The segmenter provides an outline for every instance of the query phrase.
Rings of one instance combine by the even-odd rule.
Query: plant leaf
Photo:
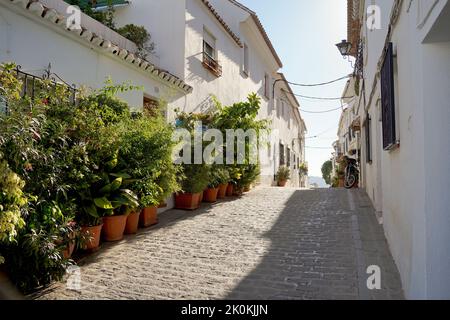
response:
[[[106,197],[101,197],[103,198],[95,198],[94,201],[95,205],[100,208],[103,209],[108,210],[114,209],[111,203]]]

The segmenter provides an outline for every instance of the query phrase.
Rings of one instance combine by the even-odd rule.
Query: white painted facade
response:
[[[23,71],[38,76],[42,76],[50,63],[52,72],[56,74],[69,84],[74,84],[78,87],[85,86],[96,89],[102,87],[109,76],[116,83],[129,82],[134,85],[144,87],[142,91],[136,90],[122,94],[121,98],[128,102],[132,108],[138,110],[143,108],[143,95],[174,103],[188,93],[145,68],[143,62],[135,60],[127,61],[112,52],[113,46],[108,49],[96,44],[95,39],[90,41],[78,32],[68,31],[64,22],[56,24],[53,19],[41,16],[39,5],[34,12],[31,7],[26,9],[23,4],[29,1],[14,3],[8,0],[0,0],[0,62],[14,62],[22,67]],[[98,43],[109,41],[119,49],[129,53],[135,50],[135,45],[131,42],[108,28],[87,16],[82,14],[81,24],[88,29],[91,38],[93,33],[103,38]],[[57,16],[67,16],[66,11],[67,4],[60,0],[41,0],[40,3],[51,8],[56,8]]]
[[[292,151],[291,169],[293,178],[290,182],[292,186],[308,185],[304,178],[302,182],[298,177],[298,166],[294,164],[294,153],[296,159],[305,159],[303,138],[307,129],[298,110],[290,112],[290,119],[274,117],[275,101],[281,99],[280,83],[275,86],[275,99],[273,95],[274,89],[273,82],[279,77],[278,72],[281,66],[267,44],[251,14],[231,1],[176,0],[176,6],[173,1],[147,0],[134,0],[131,5],[116,9],[116,20],[119,26],[130,22],[147,27],[156,43],[156,55],[160,57],[161,65],[185,80],[187,84],[194,88],[192,93],[180,99],[176,104],[182,111],[200,113],[214,107],[212,96],[217,98],[224,106],[245,100],[250,93],[255,92],[261,97],[260,119],[274,119],[272,129],[279,132],[278,136]],[[261,153],[262,165],[261,184],[274,184],[274,176],[279,166],[279,160],[277,156],[279,140],[272,142],[270,150]],[[215,57],[222,69],[222,74],[218,77],[203,66],[203,41],[205,37],[214,42]],[[180,52],[183,52],[183,72],[179,67],[172,69],[165,61],[180,60]],[[176,24],[172,25],[173,16],[180,20],[180,11],[185,16],[184,24],[177,20]],[[283,98],[290,102],[291,108],[299,108],[298,103],[291,98]],[[208,7],[210,5],[225,23],[225,27]],[[175,115],[172,107],[167,117],[170,121],[174,121]],[[239,42],[231,35],[227,28],[239,39]],[[269,80],[267,87],[264,83],[267,76]],[[184,38],[179,36],[184,33]]]
[[[394,259],[400,272],[406,298],[427,299],[450,298],[450,171],[448,167],[450,159],[450,0],[417,0],[407,1],[381,0],[361,1],[361,18],[363,22],[360,36],[364,44],[364,82],[356,108],[364,126],[361,131],[362,171],[362,184],[382,217],[385,233]],[[383,59],[383,50],[386,42],[392,42],[394,47],[394,73],[395,117],[398,146],[390,151],[383,150],[382,143],[383,135],[381,117],[380,67]],[[381,28],[371,31],[366,28],[367,5],[379,5],[381,16]],[[372,158],[368,163],[366,137],[367,114],[370,118],[370,142]],[[388,25],[393,32],[388,35]]]

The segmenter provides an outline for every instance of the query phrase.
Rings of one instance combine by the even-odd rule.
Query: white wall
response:
[[[184,70],[185,60],[185,9],[186,5],[185,0],[133,0],[130,5],[117,8],[115,14],[117,26],[122,26],[131,23],[144,26],[148,30],[152,37],[152,41],[156,43],[155,54],[159,59],[158,65],[162,68],[167,70],[181,79],[185,78]]]
[[[381,150],[382,140],[379,99],[380,95],[379,82],[376,88],[372,102],[368,107],[372,120],[372,164],[365,165],[365,187],[377,210],[382,210],[385,233],[393,256],[400,272],[405,293],[407,298],[450,298],[450,224],[449,209],[450,171],[448,165],[450,157],[450,112],[448,107],[450,82],[450,36],[443,26],[450,20],[450,3],[446,0],[440,0],[433,7],[429,1],[413,1],[410,6],[403,4],[399,19],[393,29],[392,41],[396,52],[395,65],[395,86],[397,135],[400,142],[400,147],[390,151]],[[373,1],[382,8],[382,30],[369,31],[365,30],[361,33],[366,36],[365,71],[366,97],[370,94],[386,32],[393,1],[380,1]],[[365,163],[365,145],[362,146],[363,163]],[[364,107],[359,113],[365,117]],[[366,135],[363,128],[363,142]],[[432,39],[440,39],[439,44]]]
[[[160,97],[169,103],[179,99],[184,94],[178,90],[170,89],[147,72],[145,72],[122,60],[88,44],[70,33],[48,21],[29,13],[17,5],[6,3],[2,0],[0,4],[0,24],[8,28],[1,28],[0,36],[6,41],[0,41],[0,62],[12,61],[22,66],[23,71],[42,76],[45,68],[51,63],[52,71],[70,84],[82,85],[94,88],[100,88],[108,77],[112,78],[115,83],[129,81],[134,85],[143,86],[145,91],[134,91],[123,94],[121,97],[127,101],[132,108],[142,108],[144,93],[156,97]]]

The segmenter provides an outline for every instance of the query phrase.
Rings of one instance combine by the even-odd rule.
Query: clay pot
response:
[[[103,232],[102,232],[104,240],[109,242],[122,240],[123,238],[126,225],[127,221],[127,215],[120,215],[116,216],[109,216],[103,218]]]
[[[190,210],[194,210],[198,208],[199,206],[200,193],[193,194],[191,193],[180,193],[175,195],[175,206],[177,209]]]
[[[158,208],[166,208],[168,206],[166,202],[164,202],[160,204],[159,203]]]
[[[89,227],[85,226],[81,228],[81,233],[91,238],[91,239],[84,244],[83,245],[82,249],[87,250],[97,250],[99,246],[100,242],[100,237],[103,225],[102,223],[101,225]]]
[[[232,183],[229,183],[227,187],[226,194],[226,196],[230,197],[233,196],[234,192],[234,187]]]
[[[219,188],[208,188],[208,189],[204,191],[203,200],[204,202],[213,203],[217,201],[218,191],[219,193]]]
[[[158,223],[157,212],[157,208],[158,207],[155,206],[151,207],[147,207],[143,209],[142,210],[140,215],[139,222],[140,227],[145,228],[149,227]]]
[[[249,192],[251,188],[249,187],[251,186],[245,186],[243,192]]]
[[[128,215],[125,229],[124,234],[135,234],[137,233],[139,221],[140,213],[138,210],[137,212],[133,212]]]
[[[226,196],[228,185],[229,184],[221,184],[219,187],[218,196],[216,196],[220,199],[224,199]]]
[[[339,182],[338,185],[339,188],[343,188],[345,186],[345,182],[344,178],[339,178],[338,181]]]
[[[242,196],[243,192],[243,188],[234,188],[233,191],[233,195],[236,196]]]
[[[283,181],[278,181],[278,186],[283,187],[285,187],[287,183],[287,180],[281,180]]]
[[[65,259],[69,259],[72,255],[74,251],[75,247],[75,240],[76,236],[75,232],[71,232],[69,236],[69,242],[66,249],[63,252],[63,256]]]
[[[203,202],[204,198],[204,192],[201,192],[199,195],[199,201],[198,199],[199,205]]]

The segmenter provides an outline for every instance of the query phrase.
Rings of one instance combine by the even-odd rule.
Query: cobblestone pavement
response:
[[[391,256],[381,227],[378,223],[368,198],[362,190],[329,189],[307,190],[280,188],[258,187],[242,197],[204,206],[196,212],[189,212],[174,210],[161,214],[159,225],[142,231],[137,236],[127,236],[121,243],[103,244],[100,251],[81,261],[81,292],[68,290],[65,282],[58,283],[33,298],[42,299],[404,299],[397,269]],[[369,276],[366,271],[369,265],[378,265],[381,269],[381,290],[368,290],[366,283]]]

